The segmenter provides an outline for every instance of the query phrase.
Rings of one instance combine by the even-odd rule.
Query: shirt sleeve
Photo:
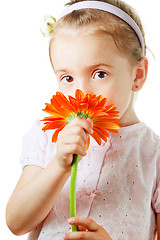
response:
[[[152,204],[153,208],[156,213],[160,213],[160,153],[157,159],[157,173],[156,182],[156,186],[153,196],[152,200]],[[159,148],[160,150],[160,145]]]
[[[22,170],[25,166],[30,165],[35,165],[44,168],[46,164],[45,163],[45,159],[47,143],[47,135],[43,130],[42,132],[43,123],[39,121],[36,121],[31,128],[24,136],[22,140],[22,148],[20,160],[21,162]]]

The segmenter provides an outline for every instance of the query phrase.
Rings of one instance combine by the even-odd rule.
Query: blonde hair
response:
[[[84,9],[80,10],[76,10],[66,15],[53,24],[53,31],[50,31],[51,35],[50,46],[53,42],[56,35],[56,33],[59,29],[68,28],[77,28],[93,24],[95,25],[95,28],[92,28],[91,32],[103,32],[110,35],[113,39],[118,49],[124,54],[128,56],[132,63],[136,63],[140,61],[143,56],[143,52],[137,35],[133,29],[125,22],[116,16],[110,13],[103,11],[95,9]],[[140,29],[142,33],[144,40],[145,44],[145,36],[142,24],[140,19],[138,15],[132,7],[124,2],[120,0],[97,0],[99,1],[108,3],[113,5],[119,8],[125,12],[136,22]],[[65,5],[69,6],[75,3],[84,1],[86,0],[71,0]],[[145,55],[146,53],[146,43],[145,45]],[[49,52],[51,51],[49,46]]]

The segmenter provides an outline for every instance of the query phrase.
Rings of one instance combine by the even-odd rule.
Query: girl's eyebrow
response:
[[[86,69],[89,70],[87,69],[92,69],[97,68],[103,66],[109,68],[113,68],[113,66],[108,64],[102,63],[98,63],[100,64],[95,64],[87,66]],[[63,72],[70,72],[70,70],[68,69],[57,69],[59,70],[55,70],[55,74]]]
[[[63,72],[70,72],[69,69],[59,69],[54,71],[55,73],[55,74]]]
[[[95,68],[103,66],[109,68],[113,68],[113,66],[109,64],[101,63],[97,64],[91,65],[87,68]]]

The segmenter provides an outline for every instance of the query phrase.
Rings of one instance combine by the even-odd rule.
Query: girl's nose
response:
[[[76,85],[77,89],[79,89],[85,94],[89,93],[92,94],[93,94],[92,88],[88,83],[84,81],[84,82],[81,81],[78,85],[77,83],[77,87]]]
[[[93,94],[93,92],[91,90],[91,89],[84,88],[86,89],[82,88],[78,88],[85,94],[83,95],[89,94]]]

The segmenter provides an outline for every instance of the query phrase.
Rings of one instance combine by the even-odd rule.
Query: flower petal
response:
[[[63,121],[62,121],[56,120],[58,121],[54,121],[45,123],[45,126],[41,129],[45,131],[48,130],[52,130],[57,128],[61,128],[63,125],[63,127],[67,124]]]
[[[94,127],[93,130],[97,132],[102,139],[106,142],[107,142],[107,138],[109,137],[109,134],[103,129],[99,127]]]
[[[81,101],[84,97],[84,96],[83,92],[79,89],[77,89],[75,93],[75,96],[76,100]]]
[[[58,135],[59,133],[64,127],[60,127],[62,128],[58,128],[54,133],[52,137],[52,142],[57,142]]]
[[[99,135],[96,131],[93,131],[93,135],[92,133],[91,135],[100,146],[101,144],[101,139]]]
[[[86,152],[88,150],[90,143],[90,136],[89,136],[87,141]]]

